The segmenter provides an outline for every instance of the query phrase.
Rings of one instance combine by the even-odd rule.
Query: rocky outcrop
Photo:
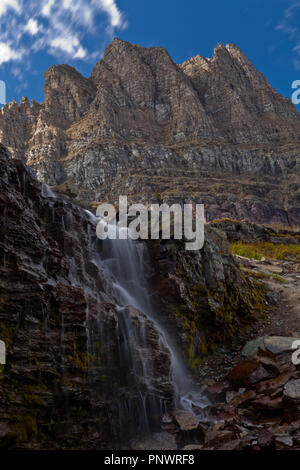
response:
[[[300,233],[299,229],[292,230],[281,228],[272,227],[251,223],[247,221],[240,221],[228,219],[217,221],[209,225],[226,233],[228,241],[233,242],[241,241],[245,243],[256,243],[269,242],[273,244],[299,244]]]
[[[263,449],[290,450],[299,447],[300,416],[299,411],[300,396],[299,389],[299,365],[293,364],[292,356],[295,352],[293,344],[298,338],[286,337],[273,337],[265,336],[246,344],[244,349],[247,359],[233,368],[225,379],[208,387],[206,392],[217,406],[216,424],[211,426],[206,435],[213,430],[217,439],[212,443],[206,436],[203,448],[223,449],[222,434],[231,432],[231,438],[228,439],[236,449],[248,449],[258,450]]]
[[[107,448],[125,441],[137,433],[145,416],[148,399],[152,404],[171,405],[174,393],[171,377],[170,355],[153,323],[140,310],[129,308],[123,313],[118,309],[112,280],[101,264],[101,243],[97,241],[93,217],[69,201],[55,198],[45,186],[37,181],[30,170],[19,160],[12,160],[1,145],[0,150],[0,337],[7,347],[7,364],[0,367],[0,448],[92,448],[96,449]],[[127,354],[129,343],[137,352],[142,350],[143,355],[136,354],[134,372]],[[143,382],[144,357],[147,357],[147,394],[141,395],[146,386]],[[125,315],[131,326],[131,338],[127,339],[123,325]],[[157,415],[152,416],[156,423],[161,410],[157,408]]]
[[[294,365],[292,361],[292,354],[296,353],[292,345],[297,338],[267,336],[258,338],[246,344],[244,350],[247,354],[247,358],[231,369],[229,373],[218,382],[214,382],[207,386],[204,392],[210,401],[207,407],[203,410],[198,422],[195,421],[193,411],[187,412],[176,411],[170,415],[167,423],[163,426],[170,436],[176,436],[176,444],[183,450],[294,450],[299,449],[300,435],[300,416],[299,412],[300,396],[300,374],[299,365]]]
[[[55,126],[60,128],[65,129],[75,122],[81,119],[89,109],[90,105],[94,99],[96,91],[95,87],[92,81],[85,78],[77,71],[73,68],[67,65],[52,66],[45,74],[45,110],[52,119]]]
[[[11,159],[6,149],[0,146],[0,217],[1,221],[0,264],[0,339],[7,344],[7,364],[0,369],[0,432],[2,448],[77,448],[99,449],[123,445],[142,431],[159,430],[163,411],[173,409],[175,396],[170,349],[161,331],[166,331],[183,349],[190,366],[196,370],[199,356],[230,338],[237,328],[260,315],[265,306],[264,289],[243,277],[229,252],[224,234],[216,229],[207,229],[205,247],[198,253],[188,254],[180,242],[148,242],[152,259],[145,267],[150,276],[153,301],[159,306],[154,320],[136,308],[129,306],[119,308],[115,287],[115,280],[105,268],[104,244],[95,238],[95,217],[67,199],[56,197],[44,184],[39,182],[22,161]]]
[[[230,251],[225,233],[207,225],[204,246],[202,250],[195,252],[185,251],[183,243],[176,241],[164,241],[150,242],[150,252],[154,269],[151,279],[152,298],[160,319],[174,335],[178,340],[178,348],[184,352],[186,360],[190,367],[197,371],[202,356],[212,352],[225,343],[229,343],[237,333],[241,334],[243,329],[259,318],[267,311],[267,299],[265,286],[254,279],[246,277],[238,267]]]
[[[212,59],[207,59],[197,56],[182,64],[181,68],[191,79],[195,87],[207,113],[212,119],[215,126],[221,135],[226,135],[226,142],[243,143],[252,143],[281,142],[286,139],[291,143],[298,140],[299,130],[299,115],[296,109],[289,100],[278,94],[269,84],[265,78],[253,65],[241,50],[233,44],[223,45],[219,44]]]
[[[1,140],[16,155],[24,158],[41,180],[80,200],[114,200],[118,194],[127,194],[135,198],[151,200],[154,194],[160,194],[164,200],[195,200],[205,202],[208,220],[229,216],[261,223],[297,225],[300,219],[298,170],[299,158],[300,118],[296,109],[289,100],[279,95],[237,46],[217,46],[212,59],[197,56],[177,66],[164,48],[145,48],[115,39],[96,66],[88,80],[68,65],[53,66],[45,73],[45,103],[30,105],[25,98],[20,105],[13,103],[3,108],[0,117]]]

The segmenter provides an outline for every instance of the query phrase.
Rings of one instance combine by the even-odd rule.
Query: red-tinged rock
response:
[[[283,409],[283,398],[281,397],[276,398],[272,399],[271,397],[263,395],[261,395],[251,402],[251,403],[255,408],[271,410],[276,410]]]
[[[288,382],[292,375],[289,371],[288,373],[282,374],[274,378],[260,383],[255,386],[256,389],[258,394],[262,394],[261,393],[270,395],[271,394],[277,390],[281,388]]]
[[[209,398],[214,401],[225,400],[226,394],[230,386],[229,382],[227,381],[219,381],[221,382],[217,382],[210,386],[205,390],[205,393],[208,397]]]
[[[226,423],[232,422],[239,421],[239,415],[236,408],[234,408],[229,406],[225,408],[219,416],[219,419],[225,422]]]
[[[268,448],[273,444],[274,440],[274,436],[272,432],[266,429],[260,429],[258,435],[258,445],[263,448]]]
[[[252,361],[244,361],[232,369],[228,375],[228,378],[231,383],[236,387],[247,387],[251,386],[251,376],[258,367],[258,362]]]
[[[259,363],[257,368],[250,374],[249,379],[249,380],[252,386],[253,385],[263,380],[265,380],[271,378],[272,376],[271,372],[267,370],[266,369],[263,365]]]
[[[236,397],[239,395],[239,392],[233,391],[228,391],[226,394],[226,402],[229,403]]]
[[[240,446],[241,442],[241,440],[239,439],[235,439],[231,441],[227,443],[226,443],[219,448],[219,450],[238,450]]]
[[[203,447],[204,446],[193,444],[189,445],[186,445],[182,450],[188,451],[201,450]]]
[[[252,400],[256,397],[256,392],[253,390],[249,390],[239,395],[233,399],[230,403],[231,406],[235,408],[237,408],[242,405],[247,403]]]
[[[234,441],[238,438],[237,434],[231,431],[225,430],[219,430],[221,431],[216,431],[208,432],[206,436],[204,449],[219,449],[226,444],[230,442]]]
[[[262,352],[264,353],[260,354],[258,359],[261,365],[273,375],[275,376],[281,373],[275,356],[270,353],[268,353]]]

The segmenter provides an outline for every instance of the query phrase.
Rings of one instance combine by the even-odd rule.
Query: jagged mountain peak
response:
[[[92,72],[91,79],[94,83],[99,84],[102,77],[102,70],[107,68],[112,72],[122,76],[127,64],[131,64],[133,71],[135,66],[143,67],[145,71],[146,68],[153,69],[164,62],[169,64],[172,67],[177,68],[177,66],[174,62],[165,48],[161,47],[151,47],[147,48],[142,46],[137,45],[115,38],[113,42],[107,46],[102,59],[97,63]]]
[[[277,93],[241,50],[234,44],[218,45],[211,59],[198,55],[177,66],[164,48],[147,48],[131,44],[116,38],[107,48],[102,59],[96,65],[90,78],[86,78],[73,68],[64,64],[51,67],[45,74],[45,103],[29,107],[27,101],[21,105],[13,104],[0,114],[0,139],[14,155],[24,159],[36,172],[40,179],[52,185],[68,184],[79,198],[95,200],[113,189],[126,193],[131,186],[122,187],[127,178],[118,180],[119,173],[136,171],[136,167],[169,175],[168,180],[176,174],[180,178],[187,171],[191,178],[197,177],[198,172],[216,170],[246,173],[287,171],[287,165],[293,165],[293,152],[300,140],[300,115],[292,103]],[[151,178],[149,189],[154,184]]]

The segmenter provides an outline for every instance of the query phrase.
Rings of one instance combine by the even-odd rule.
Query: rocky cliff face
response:
[[[147,430],[160,428],[162,413],[174,407],[175,395],[170,350],[156,322],[163,324],[176,343],[182,347],[191,366],[197,366],[197,358],[206,351],[208,333],[214,334],[214,344],[222,344],[237,328],[260,315],[265,295],[260,288],[244,278],[229,252],[224,235],[215,229],[208,230],[204,249],[193,258],[181,245],[174,242],[149,246],[151,255],[148,266],[151,279],[152,300],[158,305],[157,297],[162,302],[156,310],[155,322],[140,310],[132,307],[119,308],[115,279],[106,268],[105,257],[111,259],[103,244],[96,239],[94,217],[68,200],[55,197],[44,184],[38,182],[30,170],[19,160],[11,159],[4,147],[0,147],[0,338],[7,345],[7,364],[0,367],[0,447],[5,448],[85,448],[102,449],[128,442],[130,438]],[[233,300],[231,295],[236,293],[238,288],[241,293]]]
[[[130,345],[147,356],[148,372],[149,390],[152,402],[173,403],[170,354],[162,344],[160,334],[140,310],[128,307],[125,313],[131,328],[132,340],[126,338],[122,315],[118,309],[112,280],[100,262],[101,248],[95,237],[95,227],[90,215],[70,202],[47,196],[48,190],[34,178],[32,174],[21,161],[10,159],[2,145],[0,151],[0,218],[1,222],[0,265],[0,338],[7,346],[7,364],[0,369],[0,448],[106,448],[137,433],[140,428],[148,397],[144,396],[145,402],[139,406],[142,374],[144,365],[136,352],[134,374],[126,352]],[[154,417],[159,423],[159,416]]]
[[[239,219],[247,218],[253,221],[290,225],[299,224],[299,158],[300,120],[299,113],[289,100],[279,95],[256,69],[238,47],[231,45],[216,47],[212,60],[197,56],[180,65],[175,64],[163,48],[144,48],[115,39],[87,79],[65,64],[52,67],[45,73],[45,103],[30,103],[24,98],[21,104],[13,103],[3,108],[0,117],[1,140],[15,155],[23,158],[41,180],[80,200],[114,200],[118,194],[127,194],[136,199],[152,200],[154,192],[169,201],[176,199],[182,202],[190,198],[205,203],[209,220],[230,215]]]
[[[193,252],[186,251],[182,243],[173,241],[166,241],[152,242],[150,251],[153,262],[153,274],[151,284],[152,300],[162,322],[166,324],[169,331],[173,331],[179,348],[183,352],[186,361],[192,369],[196,370],[203,355],[213,352],[223,344],[230,343],[236,334],[240,333],[252,322],[262,317],[267,310],[267,292],[264,286],[256,280],[246,277],[238,268],[230,251],[225,233],[215,228],[206,226],[205,245],[201,251]]]
[[[271,143],[288,141],[289,142],[297,141],[299,137],[299,116],[297,111],[289,100],[279,95],[269,84],[265,78],[252,64],[242,51],[232,43],[224,47],[219,44],[212,59],[205,59],[199,56],[194,57],[181,65],[181,69],[189,76],[208,115],[212,118],[214,127],[218,129],[218,134],[225,136],[227,142],[243,144]]]

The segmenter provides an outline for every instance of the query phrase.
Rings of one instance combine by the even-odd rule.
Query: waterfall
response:
[[[79,210],[85,221],[86,238],[87,244],[83,246],[83,256],[98,270],[98,276],[101,281],[101,290],[97,290],[97,285],[83,286],[86,303],[86,319],[85,323],[87,347],[89,362],[88,378],[93,389],[99,371],[103,371],[100,379],[102,394],[104,389],[107,396],[107,401],[112,408],[109,412],[113,435],[120,444],[137,435],[141,436],[160,430],[163,415],[177,408],[189,409],[194,412],[201,409],[205,404],[192,385],[182,359],[166,329],[162,327],[152,308],[145,270],[148,254],[146,244],[128,239],[105,240],[100,242],[96,236],[95,229],[99,220],[92,212]],[[117,304],[117,324],[112,332],[108,331],[101,317],[102,302],[111,302],[112,308]],[[68,276],[70,285],[82,286],[75,259],[70,257]],[[65,355],[64,317],[61,317],[61,338],[62,370],[64,373]],[[61,215],[63,230],[73,227],[73,217]],[[106,346],[111,340],[115,345],[113,354]],[[90,310],[90,305],[93,312],[98,312],[97,317]],[[97,361],[96,369],[92,362]],[[96,300],[96,310],[94,304]]]
[[[160,419],[173,399],[173,390],[169,386],[172,382],[172,377],[165,377],[165,383],[161,383],[161,377],[156,377],[157,373],[154,364],[156,358],[149,354],[149,329],[153,327],[153,321],[150,315],[151,309],[144,270],[144,245],[125,240],[105,240],[102,245],[101,261],[105,272],[111,278],[114,295],[117,301],[119,322],[118,330],[119,346],[119,365],[122,377],[121,384],[124,388],[124,395],[118,396],[118,410],[116,418],[119,423],[121,435],[145,434],[155,430],[160,423]],[[160,330],[156,329],[157,339],[161,349],[160,354],[164,362],[169,361],[168,348],[164,336]]]
[[[56,196],[55,195],[48,185],[44,183],[42,183],[41,190],[42,197],[47,198],[54,198],[55,200]]]
[[[149,400],[151,394],[152,386],[148,382],[151,378],[150,370],[151,364],[147,357],[143,356],[143,347],[145,347],[145,336],[143,330],[145,325],[142,321],[138,331],[128,315],[128,308],[133,307],[142,312],[147,320],[151,322],[158,333],[160,342],[170,356],[172,374],[169,378],[173,387],[173,401],[171,407],[176,408],[182,408],[200,414],[202,410],[207,404],[191,383],[188,372],[167,331],[161,326],[152,309],[145,271],[145,267],[147,263],[147,250],[145,244],[141,242],[136,242],[129,239],[118,239],[114,240],[106,239],[103,243],[102,263],[112,279],[115,293],[119,306],[120,320],[124,342],[121,352],[123,360],[122,366],[132,368],[133,374],[141,373],[140,384],[136,382],[133,386],[137,387],[142,383],[147,386],[140,389],[141,396],[140,411],[141,421],[138,426],[143,433],[151,431],[149,424],[149,417],[155,413],[159,423],[167,406],[163,401],[158,403],[154,396]],[[139,361],[143,363],[143,369],[139,370]],[[135,349],[138,342],[140,348]],[[137,341],[135,336],[139,337]]]

